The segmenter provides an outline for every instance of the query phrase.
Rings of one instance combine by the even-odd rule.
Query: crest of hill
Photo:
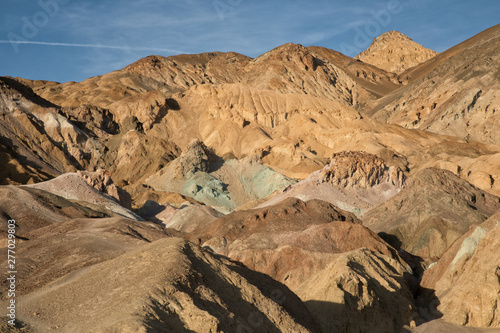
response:
[[[389,72],[397,73],[401,73],[408,69],[420,64],[437,55],[435,51],[428,49],[417,43],[407,36],[397,31],[389,31],[375,38],[369,48],[356,56],[355,58],[383,69]]]
[[[311,46],[307,48],[318,57],[323,58],[339,67],[347,73],[362,89],[357,89],[357,99],[359,108],[365,108],[367,103],[382,97],[395,90],[401,86],[397,74],[389,72],[372,65],[350,57],[332,49],[316,46]]]
[[[342,70],[333,64],[320,59],[302,45],[289,43],[278,47],[260,56],[249,63],[245,77],[245,83],[259,89],[277,91],[281,93],[302,93],[319,97],[336,100],[348,105],[355,104],[353,90],[356,87],[354,81]]]
[[[255,59],[233,52],[224,53],[218,52],[173,56],[169,57],[151,56],[142,59],[120,70],[78,82],[57,83],[17,79],[35,90],[38,95],[62,107],[77,107],[82,104],[87,104],[116,111],[112,104],[126,98],[156,90],[166,95],[184,91],[195,85],[207,84],[211,85],[243,83],[258,89],[271,90],[281,93],[299,93],[338,101],[349,106],[358,105],[358,97],[362,100],[369,94],[359,87],[363,91],[359,93],[355,83],[343,70],[327,60],[318,56],[299,44],[285,44],[266,53]]]
[[[175,55],[170,57],[149,56],[138,61],[124,68],[122,71],[132,73],[143,75],[165,83],[169,86],[184,89],[196,84],[204,84],[206,83],[215,84],[237,82],[241,81],[244,66],[250,62],[251,58],[234,52],[223,53],[221,52],[212,52],[208,53]]]

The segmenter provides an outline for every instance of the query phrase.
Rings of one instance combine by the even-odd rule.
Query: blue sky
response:
[[[153,54],[167,56],[182,53],[196,53],[210,51],[235,51],[254,57],[287,42],[299,43],[306,46],[317,45],[334,49],[351,56],[368,47],[373,37],[389,30],[397,30],[407,35],[420,44],[440,52],[500,22],[500,1],[494,0],[458,1],[448,0],[365,0],[353,1],[267,0],[103,0],[95,1],[73,0],[2,0],[0,15],[0,75],[58,81],[80,81],[86,78],[119,69],[143,57]]]

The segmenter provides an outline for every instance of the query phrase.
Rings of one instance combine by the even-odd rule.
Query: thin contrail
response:
[[[173,53],[178,54],[185,53],[189,53],[178,50],[165,48],[145,47],[137,47],[119,46],[113,45],[91,44],[69,43],[52,42],[32,41],[21,41],[17,40],[13,41],[5,40],[0,40],[0,44],[32,44],[36,45],[57,46],[73,47],[96,48],[115,49],[122,50],[145,51],[157,51]]]

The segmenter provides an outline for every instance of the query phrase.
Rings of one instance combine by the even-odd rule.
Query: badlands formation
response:
[[[16,323],[10,326],[5,311],[0,326],[1,332],[494,332],[500,328],[500,25],[491,28],[439,54],[392,30],[375,39],[370,47],[354,58],[323,47],[284,44],[254,59],[234,52],[217,52],[167,57],[149,56],[116,71],[80,82],[62,83],[0,76],[0,212],[3,261],[7,264],[8,220],[16,220]],[[0,304],[4,310],[10,302],[8,273],[3,270]]]

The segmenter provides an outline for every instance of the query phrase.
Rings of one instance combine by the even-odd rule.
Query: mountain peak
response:
[[[393,30],[384,33],[378,37],[374,38],[374,42],[382,42],[404,40],[408,41],[412,41],[412,39],[406,35],[398,31]]]
[[[397,31],[389,31],[375,38],[369,48],[356,56],[355,58],[390,72],[399,74],[410,68],[422,63],[435,56],[437,52],[426,48],[415,42],[409,37],[404,34]]]
[[[292,56],[296,56],[300,55],[309,54],[309,50],[301,44],[287,43],[275,48],[261,55],[254,60],[254,62],[257,62],[272,59],[280,59],[278,60],[288,59]]]

